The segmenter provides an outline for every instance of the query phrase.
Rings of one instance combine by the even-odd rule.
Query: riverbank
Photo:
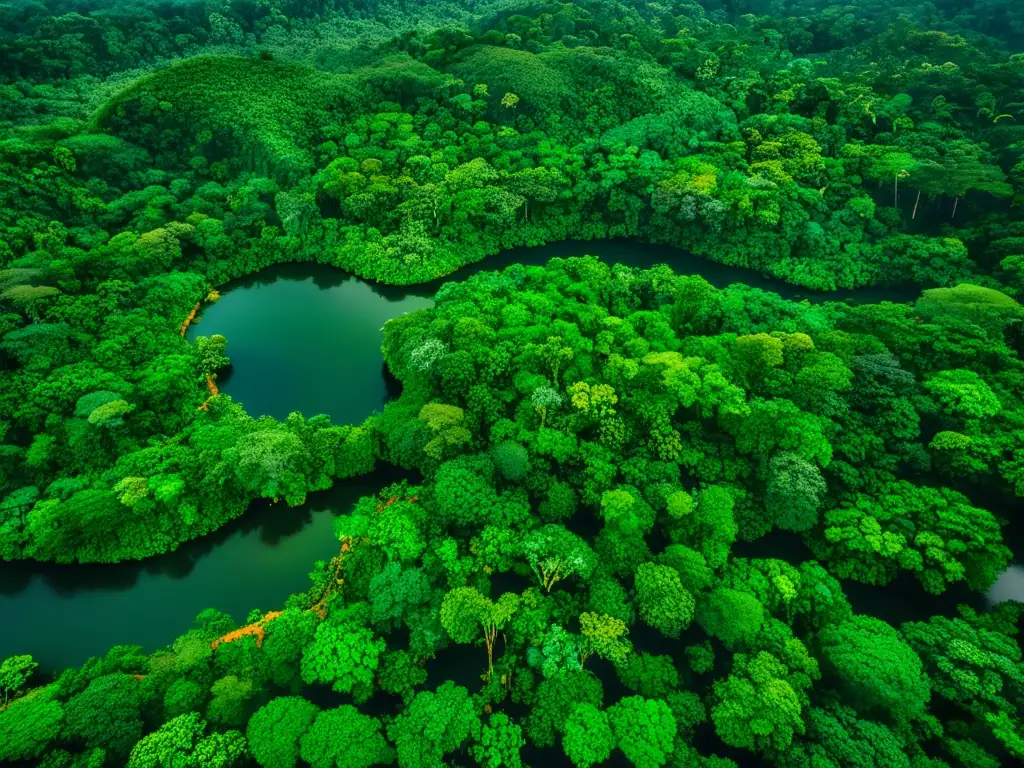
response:
[[[232,367],[217,380],[220,390],[242,404],[252,417],[269,416],[281,420],[294,410],[308,417],[324,412],[336,423],[359,423],[399,393],[396,382],[387,374],[381,353],[382,327],[388,319],[432,305],[432,297],[443,284],[514,264],[540,266],[553,259],[589,252],[605,261],[642,269],[665,263],[681,274],[698,274],[717,288],[742,284],[813,302],[843,299],[870,301],[916,298],[916,288],[881,294],[874,288],[840,294],[814,293],[766,279],[751,270],[712,263],[681,251],[620,240],[514,249],[434,283],[406,288],[373,284],[320,264],[280,264],[224,286],[224,298],[204,308],[186,330],[188,340],[215,334],[226,335]],[[311,494],[306,505],[292,509],[260,499],[242,516],[210,535],[187,543],[171,554],[115,565],[48,565],[17,563],[0,566],[0,612],[12,619],[16,630],[0,636],[0,657],[30,651],[49,670],[76,664],[117,644],[138,644],[152,651],[187,629],[197,611],[209,606],[243,620],[250,609],[271,610],[306,584],[305,575],[315,560],[329,558],[337,547],[329,525],[334,516],[345,514],[359,496],[376,492],[395,472],[385,468],[373,474],[336,483],[333,490]],[[908,591],[902,603],[914,605],[915,596]],[[786,557],[782,550],[760,556]]]

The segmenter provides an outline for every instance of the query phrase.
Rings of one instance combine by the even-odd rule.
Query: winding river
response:
[[[642,268],[668,263],[680,274],[699,274],[719,288],[738,282],[813,301],[853,298],[859,301],[913,300],[917,289],[904,288],[818,293],[769,279],[752,270],[725,266],[667,247],[617,240],[585,243],[566,242],[541,247],[510,250],[434,283],[406,288],[376,286],[321,264],[280,265],[226,285],[220,302],[206,308],[188,335],[226,335],[233,368],[219,379],[220,389],[245,405],[250,415],[284,418],[292,411],[329,415],[334,423],[358,423],[397,393],[385,372],[380,349],[384,321],[430,305],[433,294],[445,280],[460,280],[485,269],[498,269],[513,263],[540,265],[553,257],[592,254],[605,260]],[[142,562],[107,566],[54,566],[26,563],[0,563],[0,657],[31,652],[44,670],[55,671],[104,653],[115,644],[141,645],[147,652],[159,648],[187,629],[198,611],[211,606],[241,620],[253,608],[268,610],[278,607],[289,594],[304,589],[313,561],[332,557],[338,546],[331,533],[332,517],[346,513],[360,496],[376,492],[390,477],[383,469],[372,475],[339,483],[329,491],[311,494],[306,505],[293,510],[259,501],[245,515],[207,538],[186,544],[173,553]],[[993,589],[992,596],[1024,598],[1024,567],[1010,569]],[[858,611],[879,600],[878,590],[852,594]]]

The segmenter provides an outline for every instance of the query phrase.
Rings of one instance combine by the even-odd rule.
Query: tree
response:
[[[588,657],[595,653],[600,657],[615,664],[621,663],[632,650],[632,645],[625,637],[628,633],[628,628],[624,621],[605,614],[585,612],[579,615],[582,641],[581,646],[581,667],[586,661]]]
[[[569,386],[567,391],[570,397],[570,403],[578,413],[596,421],[616,416],[615,406],[620,400],[613,387],[607,384],[590,384],[580,381]],[[542,349],[542,356],[549,360],[552,367],[552,374],[556,384],[560,365],[572,359],[574,354],[571,347],[560,346],[563,342],[560,337],[551,337]]]
[[[649,533],[655,522],[655,512],[639,496],[635,488],[623,487],[604,492],[601,498],[601,515],[609,526],[621,531],[632,530],[637,530],[644,534]]]
[[[212,698],[207,708],[207,716],[212,723],[223,726],[228,725],[241,726],[245,720],[247,700],[254,694],[253,686],[250,681],[241,679],[234,675],[228,675],[214,682],[210,690]]]
[[[619,748],[636,768],[657,768],[666,764],[673,750],[676,727],[676,723],[669,707],[664,701],[650,700],[639,696],[625,697],[608,709],[608,720]]]
[[[753,636],[761,627],[765,619],[764,607],[758,599],[750,594],[725,587],[718,587],[700,602],[696,620],[708,634],[721,640],[727,648],[733,649]]]
[[[383,655],[379,671],[379,681],[382,689],[389,693],[400,695],[405,703],[412,699],[415,688],[427,681],[428,674],[422,665],[417,663],[415,657],[409,652],[402,650],[387,652]]]
[[[500,500],[491,480],[493,471],[490,461],[482,457],[462,457],[455,460],[446,462],[439,467],[435,475],[434,495],[438,514],[444,522],[463,527],[482,527],[500,505]]]
[[[386,631],[394,628],[400,625],[405,616],[428,601],[430,596],[430,587],[428,579],[421,569],[403,569],[400,563],[390,562],[370,581],[371,619],[375,625]]]
[[[784,360],[782,340],[766,333],[761,333],[752,335],[740,336],[735,339],[736,358],[738,366],[747,380],[751,382],[757,382],[769,373],[770,369],[782,365]]]
[[[920,167],[914,183],[930,194],[944,194],[956,197],[951,216],[955,217],[959,200],[971,190],[983,191],[997,197],[1007,197],[1013,193],[1013,187],[1006,182],[1006,176],[998,165],[986,162],[985,154],[980,146],[967,139],[960,139],[950,142],[944,149],[943,156],[936,162],[930,162]]]
[[[572,518],[578,508],[578,500],[576,490],[568,483],[555,480],[548,486],[546,498],[541,502],[538,511],[543,522],[564,522]]]
[[[230,359],[224,354],[228,341],[224,336],[216,334],[210,337],[198,337],[194,343],[194,353],[199,371],[203,375],[215,376],[217,371],[230,365]]]
[[[208,694],[206,686],[187,678],[177,678],[167,689],[163,698],[163,713],[166,720],[200,709]]]
[[[535,648],[528,649],[527,659],[531,666],[539,667],[544,677],[548,678],[556,676],[566,671],[581,671],[583,662],[582,642],[579,636],[567,631],[558,624],[553,624],[544,631],[539,650]]]
[[[7,705],[11,697],[17,694],[31,676],[38,665],[30,655],[10,656],[0,664],[0,688],[4,693],[3,706]]]
[[[502,629],[514,615],[519,605],[518,596],[512,593],[505,593],[494,603],[472,587],[460,587],[448,593],[442,603],[440,613],[441,624],[456,643],[471,643],[476,641],[482,631],[488,655],[488,680],[493,673],[493,651],[498,631]]]
[[[304,682],[330,684],[335,691],[346,693],[353,692],[358,698],[368,698],[385,644],[384,640],[375,637],[368,628],[328,619],[317,628],[313,642],[302,651],[301,674]]]
[[[655,699],[665,699],[679,687],[679,675],[670,657],[666,655],[653,655],[646,652],[631,654],[616,666],[616,672],[621,682],[630,690],[646,698]]]
[[[893,580],[901,570],[910,570],[929,592],[940,595],[950,583],[961,581],[978,590],[987,589],[1006,566],[1012,554],[1003,543],[998,521],[989,511],[971,506],[963,495],[949,489],[921,487],[902,480],[885,486],[877,496],[857,494],[838,508],[826,511],[823,531],[809,540],[815,555],[829,562],[831,571],[840,578],[852,577],[868,583],[883,585]]]
[[[544,428],[549,412],[554,410],[560,407],[563,401],[562,396],[553,388],[549,386],[540,386],[535,389],[531,396],[531,402],[536,412],[540,414],[540,429]]]
[[[593,571],[596,564],[595,555],[585,541],[562,526],[553,524],[548,524],[530,532],[522,541],[521,550],[526,560],[543,588],[549,592],[555,584],[574,575],[585,581]]]
[[[166,722],[156,731],[139,740],[132,749],[127,764],[128,768],[173,768],[180,765],[198,765],[223,768],[236,764],[246,751],[245,737],[236,730],[204,736],[206,724],[197,713],[188,713]]]
[[[447,681],[435,691],[423,691],[417,694],[410,704],[387,728],[388,738],[395,744],[399,763],[402,768],[443,768],[444,756],[460,748],[468,738],[477,739],[480,732],[479,715],[466,689]]]
[[[933,617],[926,622],[906,622],[900,629],[901,635],[922,660],[934,694],[973,716],[974,725],[991,730],[996,739],[1003,742],[1010,753],[1019,757],[1021,725],[1020,717],[1014,714],[1024,699],[1024,673],[1021,650],[1016,638],[985,626],[972,611],[964,610],[964,618]],[[1018,734],[1015,740],[1008,735],[1014,732]]]
[[[893,180],[894,192],[894,206],[898,205],[899,183],[900,179],[908,179],[918,167],[918,163],[912,155],[904,152],[886,152],[878,157],[872,165],[869,172],[871,177],[880,180],[889,179]]]
[[[827,490],[825,481],[817,467],[798,455],[780,452],[769,461],[769,477],[766,488],[765,503],[770,519],[781,529],[796,532],[805,531],[817,525],[822,499]]]
[[[601,707],[603,695],[601,683],[594,674],[581,670],[576,671],[563,671],[542,681],[537,687],[534,703],[525,722],[526,732],[530,742],[539,747],[551,747],[555,745],[558,736],[564,733],[568,716],[577,704],[589,704],[595,707]]]
[[[492,457],[496,468],[505,479],[515,482],[523,479],[529,471],[530,466],[528,453],[522,445],[513,441],[506,441],[497,445],[492,452]]]
[[[694,598],[681,584],[678,573],[669,567],[646,562],[637,569],[635,577],[638,610],[641,618],[648,624],[669,637],[679,637],[681,631],[687,627],[693,619],[695,608]]]
[[[819,634],[818,640],[825,668],[837,681],[858,711],[865,713],[877,712],[904,721],[912,719],[923,711],[931,696],[928,683],[920,658],[892,627],[881,620],[871,617],[856,615],[841,624],[826,626]]]
[[[521,728],[512,722],[507,715],[499,713],[491,715],[488,721],[482,728],[479,743],[473,746],[470,751],[475,761],[485,768],[521,768],[520,750],[525,744]]]
[[[979,419],[993,416],[1001,410],[1001,403],[983,379],[974,371],[961,369],[940,371],[925,381],[923,386],[939,403],[943,414],[956,419]]]
[[[443,342],[434,338],[430,338],[425,341],[418,347],[411,352],[409,358],[409,364],[411,368],[422,373],[427,373],[433,371],[436,365],[447,353],[447,348]]]
[[[807,730],[805,738],[796,740],[778,759],[783,768],[806,768],[810,766],[826,766],[830,768],[846,765],[867,766],[891,766],[895,768],[910,768],[911,762],[904,744],[899,737],[885,725],[860,717],[851,707],[833,703],[822,707],[814,707],[808,710],[805,715]]]
[[[306,448],[298,436],[292,432],[281,428],[270,428],[258,430],[242,436],[233,448],[226,452],[225,458],[230,466],[234,467],[235,474],[242,487],[265,498],[284,497],[291,506],[305,502],[307,487],[305,476],[309,458]]]
[[[379,720],[359,713],[352,705],[343,705],[337,708],[318,713],[312,726],[301,738],[301,758],[315,768],[369,768],[376,765],[387,765],[393,762],[394,754],[381,733],[381,724]]]
[[[303,650],[314,638],[318,624],[317,616],[313,613],[293,608],[289,608],[267,625],[260,660],[263,676],[274,685],[296,693],[302,685],[301,664]]]
[[[715,665],[715,654],[710,642],[707,639],[702,645],[686,647],[686,653],[687,661],[690,668],[696,675],[702,675],[713,670]]]
[[[692,691],[675,691],[668,694],[665,699],[676,721],[678,735],[691,740],[698,726],[707,721],[707,712],[704,704],[698,694]]]
[[[573,710],[564,724],[563,747],[566,754],[577,768],[585,768],[604,763],[609,757],[616,744],[607,713],[590,704],[579,704]]]
[[[684,587],[693,594],[697,594],[709,587],[713,580],[713,574],[704,556],[699,552],[682,544],[670,544],[658,557],[658,563],[672,568],[679,574],[680,580]]]
[[[265,768],[294,768],[299,759],[300,741],[312,725],[320,708],[299,696],[275,698],[255,712],[249,722],[246,733],[250,750],[256,762]]]
[[[63,707],[56,697],[56,691],[53,686],[12,701],[0,711],[0,762],[37,759],[43,756],[51,744],[59,735],[63,718]]]
[[[699,492],[692,514],[682,516],[668,529],[673,543],[690,545],[704,556],[709,567],[718,568],[725,564],[731,548],[739,530],[733,512],[734,501],[728,490],[720,487],[712,487]]]
[[[113,673],[100,676],[92,680],[84,691],[71,699],[66,706],[63,732],[66,737],[81,739],[86,746],[103,748],[115,755],[126,755],[142,736],[143,724],[140,711],[142,702],[139,682],[130,675],[122,673]]]
[[[804,733],[800,696],[788,680],[788,669],[774,655],[762,651],[752,657],[742,653],[734,655],[733,668],[726,680],[715,683],[713,690],[716,702],[712,709],[711,715],[716,731],[725,743],[732,746],[771,753],[783,753],[792,743],[794,735]]]
[[[464,425],[464,410],[455,406],[438,403],[429,403],[420,410],[418,419],[428,427],[433,436],[424,448],[424,452],[433,459],[440,460],[458,453],[460,447],[470,442],[473,436]]]

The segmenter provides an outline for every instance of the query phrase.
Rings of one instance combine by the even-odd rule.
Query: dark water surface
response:
[[[680,274],[699,274],[719,288],[739,282],[777,292],[786,297],[812,300],[905,301],[917,298],[917,288],[869,289],[832,293],[812,292],[765,278],[753,270],[718,265],[684,252],[660,246],[612,240],[509,250],[431,284],[402,288],[373,285],[327,266],[312,264],[279,265],[225,286],[221,301],[205,308],[188,336],[221,334],[227,337],[232,368],[218,379],[221,390],[243,404],[251,415],[283,418],[293,410],[308,416],[325,413],[336,423],[358,423],[387,402],[389,391],[381,354],[382,326],[390,318],[431,305],[431,298],[442,283],[515,263],[540,266],[554,256],[597,255],[606,261],[644,268],[667,262]],[[196,614],[209,606],[243,619],[250,609],[276,609],[289,594],[304,589],[314,560],[332,557],[338,546],[330,530],[333,516],[346,513],[359,496],[373,493],[390,480],[380,473],[337,484],[333,490],[311,495],[309,502],[298,510],[259,502],[243,517],[210,536],[182,546],[177,552],[136,563],[107,566],[50,566],[28,563],[0,563],[0,658],[30,652],[46,671],[76,665],[116,644],[138,644],[151,652],[187,630]],[[1001,597],[1024,593],[1024,569],[1008,572],[994,589]]]
[[[692,253],[667,246],[626,239],[589,241],[564,241],[536,247],[522,247],[508,250],[462,268],[451,275],[421,286],[412,286],[405,291],[419,295],[432,295],[440,285],[449,280],[462,280],[481,271],[499,270],[513,263],[531,266],[546,265],[551,258],[593,255],[610,264],[618,263],[642,269],[666,263],[679,275],[699,275],[717,288],[741,284],[777,293],[785,298],[799,300],[806,299],[812,302],[855,300],[861,303],[872,303],[884,301],[904,302],[916,299],[921,289],[913,284],[838,290],[830,292],[808,289],[765,276],[755,269],[731,266],[709,261]]]
[[[755,270],[718,264],[677,249],[626,240],[568,241],[537,247],[512,249],[463,268],[453,274],[427,284],[404,287],[371,284],[325,264],[279,264],[224,286],[222,300],[204,308],[196,323],[189,327],[188,339],[219,334],[229,339],[226,353],[233,365],[218,377],[219,389],[244,405],[251,416],[269,415],[281,420],[296,409],[306,415],[328,414],[334,423],[359,423],[372,411],[382,408],[386,398],[385,373],[380,351],[383,334],[381,328],[388,319],[429,306],[441,284],[512,264],[544,265],[552,258],[592,254],[609,263],[619,263],[642,269],[667,263],[679,274],[699,275],[718,288],[739,283],[773,291],[787,298],[818,301],[852,299],[862,302],[914,300],[919,292],[915,287],[868,288],[839,292],[815,292],[762,276]]]
[[[244,405],[252,417],[267,415],[283,420],[294,410],[308,416],[327,413],[335,424],[359,424],[373,411],[382,409],[388,396],[381,348],[386,320],[431,305],[431,298],[368,283],[329,266],[314,264],[288,264],[275,266],[225,286],[221,300],[204,308],[197,322],[190,326],[188,338],[221,334],[228,339],[226,353],[233,365],[218,377],[219,389]]]
[[[102,655],[113,645],[140,645],[149,652],[164,646],[189,628],[198,611],[210,606],[242,620],[252,608],[277,609],[290,594],[306,589],[314,561],[334,557],[339,546],[331,531],[334,516],[348,512],[360,496],[374,493],[388,481],[377,473],[337,484],[330,490],[310,495],[306,505],[294,509],[259,501],[242,516],[209,536],[182,545],[176,552],[137,562],[108,565],[77,565],[5,564],[0,568],[0,658],[30,652],[46,672],[80,664],[91,656]]]

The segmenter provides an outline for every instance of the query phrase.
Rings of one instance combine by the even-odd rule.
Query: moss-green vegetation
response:
[[[108,761],[142,765],[152,749],[216,749],[230,762],[247,721],[249,750],[261,764],[370,765],[396,756],[401,765],[439,765],[443,756],[464,751],[485,765],[517,764],[523,744],[563,748],[576,765],[592,765],[617,748],[636,765],[701,765],[689,740],[695,725],[708,720],[723,744],[796,765],[802,760],[901,760],[956,765],[963,749],[995,764],[1017,753],[1022,681],[1014,608],[894,627],[852,611],[837,577],[885,585],[906,569],[937,594],[960,581],[984,590],[1010,560],[995,517],[950,487],[961,480],[935,437],[949,432],[990,450],[974,454],[976,481],[1008,490],[1018,478],[1009,447],[997,448],[1020,401],[1022,365],[1004,343],[1022,310],[998,295],[968,287],[927,291],[914,306],[810,307],[749,289],[715,290],[698,277],[677,277],[667,268],[638,272],[573,258],[542,268],[513,267],[443,288],[434,307],[388,322],[384,352],[404,394],[364,427],[373,456],[422,473],[422,483],[387,488],[335,523],[343,552],[314,572],[311,590],[240,631],[229,617],[208,612],[171,649],[148,656],[124,647],[14,701],[0,717],[0,727],[42,734],[9,741],[7,756],[36,756],[53,739],[104,751]],[[336,428],[306,426],[294,419],[280,427],[259,424],[223,454],[241,482],[270,495],[301,487],[310,469],[281,460],[315,444],[338,451]],[[820,557],[820,564],[734,556],[736,539],[755,539],[774,529],[796,531]],[[393,721],[365,717],[347,704],[321,713],[294,694],[306,686],[335,690],[357,704],[386,698],[407,705]],[[463,644],[460,666],[479,669],[481,684],[424,688],[433,657]],[[215,399],[195,430],[208,436],[238,429],[240,415]],[[32,670],[29,658],[6,662],[4,684],[18,696]],[[101,729],[84,715],[101,698],[114,708]],[[630,692],[616,703],[603,694],[609,673]],[[981,349],[1004,360],[998,371],[976,362]],[[166,720],[161,729],[139,741],[143,727]],[[189,739],[160,736],[188,727]],[[499,711],[524,712],[519,724]],[[732,662],[703,661],[709,652]]]
[[[405,766],[596,764],[719,768],[760,758],[786,766],[996,767],[1024,758],[1019,605],[895,625],[852,611],[842,581],[885,586],[905,577],[936,596],[956,587],[984,592],[1011,560],[1000,517],[1024,491],[1023,222],[1019,213],[1024,67],[1011,48],[1018,3],[863,2],[850,9],[817,0],[681,3],[307,4],[284,2],[118,6],[62,15],[41,5],[0,9],[0,508],[0,559],[112,562],[155,555],[215,529],[260,497],[300,504],[307,494],[385,462],[419,472],[338,518],[339,556],[314,568],[309,591],[238,621],[206,610],[187,633],[152,655],[124,645],[46,681],[27,654],[0,663],[0,760],[59,766],[134,765]],[[403,394],[361,425],[335,425],[315,414],[253,419],[215,387],[231,350],[221,336],[184,341],[185,326],[217,285],[277,262],[316,260],[389,283],[425,282],[512,245],[618,236],[645,237],[818,290],[910,281],[926,289],[911,304],[800,304],[740,285],[723,291],[666,267],[640,272],[586,258],[484,274],[440,289],[435,306],[387,323],[383,355]],[[816,559],[801,563],[735,553],[774,530],[803,541]]]

